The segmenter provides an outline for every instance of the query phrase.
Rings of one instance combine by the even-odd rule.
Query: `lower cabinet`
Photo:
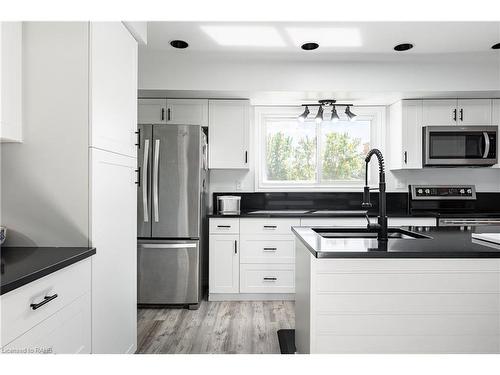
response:
[[[239,242],[239,235],[225,234],[210,234],[209,243],[210,254],[209,255],[209,293],[239,293],[239,269],[240,265]]]
[[[295,264],[240,264],[240,293],[295,293]]]
[[[91,352],[91,259],[85,259],[5,294],[1,296],[0,301],[2,309],[1,320],[1,350],[5,353],[63,353],[70,354]],[[31,305],[44,300],[48,296],[56,296],[38,309],[33,309]]]

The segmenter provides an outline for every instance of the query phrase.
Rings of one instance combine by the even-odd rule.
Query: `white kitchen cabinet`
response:
[[[389,162],[390,169],[418,169],[422,168],[422,109],[423,105],[422,100],[403,100],[391,105],[389,113],[388,149],[390,157]]]
[[[85,259],[25,285],[1,296],[0,301],[2,307],[1,322],[2,327],[0,345],[4,352],[18,352],[24,350],[31,352],[46,351],[53,353],[90,353],[91,345],[91,259]],[[42,301],[47,296],[57,296],[36,310],[31,309],[31,304]]]
[[[21,142],[23,139],[22,124],[22,22],[0,22],[0,142]]]
[[[136,172],[136,159],[96,149],[91,149],[91,216],[92,220],[91,233],[91,245],[99,250],[92,260],[92,347],[94,353],[133,353],[136,348],[137,260],[136,245]]]
[[[209,260],[209,293],[239,293],[239,269],[240,265],[239,258],[239,235],[223,234],[210,234],[209,241],[209,247],[210,251]]]
[[[138,67],[137,48],[137,43],[123,24],[119,22],[93,22],[90,27],[90,68],[91,98],[91,146],[129,156],[136,157],[137,105],[137,71]]]
[[[167,124],[167,119],[166,115],[167,113],[167,99],[138,99],[138,124]]]
[[[492,99],[433,99],[423,101],[423,126],[446,126],[450,125],[471,126],[491,125],[492,121]]]
[[[24,78],[24,143],[13,147],[2,147],[2,192],[9,192],[9,203],[2,205],[2,224],[23,236],[12,236],[9,240],[13,246],[33,245],[38,246],[96,246],[98,254],[92,261],[92,349],[92,353],[119,353],[134,352],[136,345],[136,219],[136,156],[131,146],[135,142],[134,125],[136,121],[137,92],[135,86],[137,57],[135,41],[121,23],[59,22],[25,22],[23,26]],[[113,68],[120,72],[120,78],[113,73]]]
[[[193,125],[208,126],[208,99],[167,99],[167,106],[166,123],[170,124]]]
[[[246,100],[209,100],[209,168],[214,169],[249,169],[249,102]]]

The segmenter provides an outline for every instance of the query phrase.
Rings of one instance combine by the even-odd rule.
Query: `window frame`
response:
[[[255,192],[265,192],[282,191],[289,192],[298,191],[358,191],[364,185],[364,181],[359,182],[349,181],[336,181],[332,184],[303,182],[297,181],[278,181],[274,182],[264,181],[266,142],[267,144],[265,126],[269,120],[277,120],[296,119],[299,114],[303,111],[303,107],[299,106],[255,106],[255,135],[254,139],[255,161]],[[357,119],[371,122],[370,131],[370,144],[372,148],[379,148],[384,154],[385,144],[386,114],[386,106],[356,106],[352,109],[357,115]],[[376,177],[378,168],[373,161],[369,168],[369,185],[373,186],[372,182],[377,180]],[[319,169],[320,158],[318,156],[316,165]]]

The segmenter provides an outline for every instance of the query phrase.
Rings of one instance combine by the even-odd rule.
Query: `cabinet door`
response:
[[[61,354],[91,354],[91,300],[90,293],[88,292],[43,321],[1,349],[5,353]]]
[[[492,99],[458,99],[458,119],[457,123],[464,126],[485,125],[492,125]]]
[[[121,22],[92,22],[91,27],[90,48],[91,60],[90,64],[91,98],[91,146],[129,156],[136,156],[135,144],[136,140],[135,132],[137,128],[137,43]]]
[[[193,125],[208,126],[208,100],[204,99],[167,99],[167,124]]]
[[[91,153],[91,185],[91,232],[92,246],[99,250],[92,260],[92,347],[94,353],[131,353],[136,349],[137,268],[136,264],[137,260],[136,233],[137,228],[136,177],[136,159],[92,148]]]
[[[457,124],[458,114],[457,103],[457,99],[437,99],[435,100],[423,100],[423,126],[442,126],[453,125]]]
[[[167,124],[167,99],[138,99],[138,124],[142,124],[146,125],[153,124]]]
[[[404,169],[418,169],[422,168],[422,101],[420,100],[404,101],[402,109],[402,138],[403,148],[402,153],[403,161],[402,165]]]
[[[0,22],[0,142],[18,142],[22,141],[22,22]]]
[[[209,100],[210,123],[209,134],[209,168],[216,169],[249,169],[248,159],[249,157],[248,151],[249,135],[249,105],[248,101],[236,100]]]
[[[239,235],[210,235],[209,242],[209,293],[239,293]]]

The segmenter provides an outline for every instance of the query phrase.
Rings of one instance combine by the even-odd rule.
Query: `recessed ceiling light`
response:
[[[178,49],[184,49],[188,47],[189,45],[188,43],[182,40],[172,40],[170,43],[171,46]]]
[[[282,47],[287,45],[276,28],[269,26],[223,26],[201,26],[201,29],[219,44],[225,46],[240,46],[263,47]]]
[[[356,28],[344,28],[330,27],[326,28],[316,27],[289,27],[285,29],[296,46],[301,46],[304,40],[314,40],[321,44],[322,47],[358,47],[362,45],[360,31]]]
[[[319,44],[314,42],[309,42],[301,45],[301,48],[304,50],[314,50],[318,48],[319,46]]]
[[[491,48],[496,50],[499,49],[500,49],[500,43],[495,43],[497,44],[494,44]]]
[[[409,43],[403,43],[395,46],[394,49],[396,51],[406,51],[413,48],[413,44]]]

